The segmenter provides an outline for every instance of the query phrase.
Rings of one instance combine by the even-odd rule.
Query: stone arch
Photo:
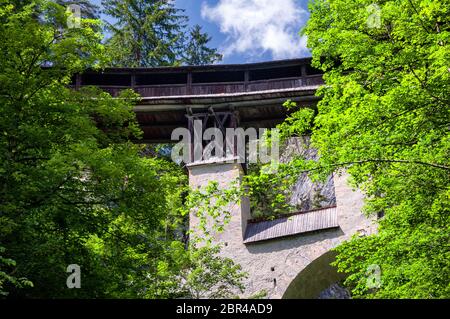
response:
[[[325,290],[334,284],[341,281],[345,278],[345,274],[338,273],[336,267],[329,265],[335,260],[336,254],[334,251],[328,251],[314,260],[307,266],[292,280],[282,297],[284,299],[311,299],[318,298],[321,292]]]

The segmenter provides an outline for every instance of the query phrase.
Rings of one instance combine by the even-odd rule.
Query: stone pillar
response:
[[[333,176],[334,186],[335,190],[336,204],[338,215],[339,226],[348,239],[352,234],[358,233],[361,235],[368,235],[376,232],[377,229],[376,216],[368,218],[361,212],[364,202],[364,196],[360,189],[352,189],[349,183],[349,174],[345,172],[336,172]],[[334,246],[338,245],[343,240],[338,240]]]
[[[209,161],[200,161],[191,163],[187,165],[189,172],[189,184],[192,189],[197,189],[207,186],[210,181],[214,181],[218,183],[220,189],[228,189],[236,180],[236,186],[240,186],[244,172],[241,164],[237,163],[237,158],[214,159]],[[223,250],[227,251],[236,244],[243,245],[243,239],[248,220],[250,219],[250,206],[248,198],[243,197],[239,203],[230,203],[225,209],[230,212],[231,218],[229,222],[226,226],[223,232],[214,234],[215,242],[223,244]],[[190,218],[190,229],[195,230],[199,222],[198,217],[191,211]]]

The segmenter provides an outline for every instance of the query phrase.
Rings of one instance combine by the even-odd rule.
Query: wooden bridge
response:
[[[109,68],[100,73],[96,72],[87,72],[76,76],[72,85],[77,88],[88,85],[97,86],[115,96],[123,89],[132,89],[141,95],[142,101],[135,108],[138,121],[144,133],[143,142],[165,142],[170,141],[171,132],[178,127],[188,127],[190,120],[206,114],[212,110],[230,115],[228,126],[263,128],[270,128],[283,121],[288,112],[282,105],[288,98],[301,104],[313,104],[318,100],[314,94],[317,87],[323,83],[321,72],[313,68],[309,58],[297,59],[247,64],[143,68]]]

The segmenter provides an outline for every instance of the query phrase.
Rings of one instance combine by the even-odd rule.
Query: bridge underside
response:
[[[336,268],[330,265],[330,264],[335,261],[336,252],[330,251],[324,254],[313,261],[301,271],[289,285],[281,298],[286,299],[316,299],[320,297],[321,293],[331,286],[341,282],[345,279],[345,275],[341,273],[338,273]],[[348,298],[348,295],[344,294],[343,295]]]
[[[289,98],[300,106],[314,106],[318,99],[314,94],[317,87],[305,87],[292,90],[275,90],[271,92],[253,92],[249,94],[225,94],[192,96],[156,97],[144,98],[140,104],[135,107],[137,119],[144,133],[142,142],[147,143],[170,142],[172,130],[180,127],[189,128],[189,117],[213,112],[222,114],[228,112],[237,118],[236,125],[245,129],[252,127],[256,129],[263,128],[272,128],[284,121],[289,112],[282,104]]]

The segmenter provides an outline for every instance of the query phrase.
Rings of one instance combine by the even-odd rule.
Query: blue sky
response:
[[[198,24],[212,37],[211,46],[217,48],[224,56],[222,63],[239,63],[256,62],[310,56],[310,52],[306,48],[306,38],[299,37],[298,32],[308,19],[307,4],[308,0],[174,0],[178,8],[184,9],[191,25]],[[91,0],[98,4],[101,0]]]

